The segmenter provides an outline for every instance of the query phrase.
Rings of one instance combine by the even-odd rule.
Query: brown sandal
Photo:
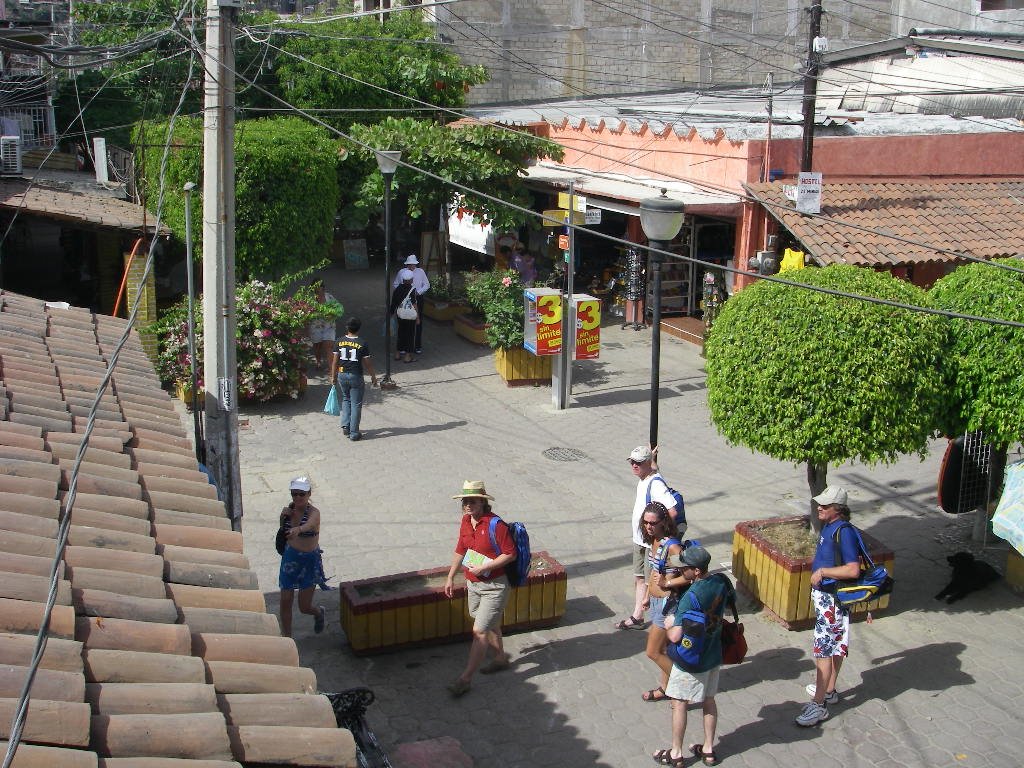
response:
[[[704,765],[709,766],[714,766],[718,764],[719,760],[713,750],[709,753],[703,751],[703,744],[693,744],[690,748],[691,753],[701,759]]]
[[[658,702],[666,700],[670,700],[663,688],[660,686],[658,687],[642,693],[642,700],[645,702]]]

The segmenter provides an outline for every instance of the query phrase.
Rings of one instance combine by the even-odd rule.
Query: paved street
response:
[[[378,694],[367,718],[389,754],[400,744],[445,736],[455,738],[479,768],[647,768],[651,752],[669,745],[669,705],[642,703],[640,693],[656,685],[655,666],[643,656],[644,633],[612,629],[633,604],[629,561],[629,516],[636,482],[625,459],[633,446],[647,442],[651,333],[604,324],[601,360],[575,364],[574,400],[567,411],[552,410],[550,388],[507,388],[495,372],[492,352],[455,336],[451,327],[426,320],[423,357],[413,364],[393,362],[394,392],[374,390],[363,412],[362,442],[343,440],[336,419],[320,413],[327,389],[326,375],[313,380],[303,399],[242,409],[241,455],[246,549],[272,610],[277,610],[277,558],[272,541],[290,477],[309,473],[323,518],[321,539],[327,571],[337,582],[448,564],[461,509],[451,498],[465,479],[484,479],[499,515],[527,523],[535,550],[548,550],[569,571],[567,613],[558,628],[507,637],[516,664],[511,672],[476,679],[469,695],[453,701],[444,688],[466,661],[467,644],[442,645],[359,659],[349,651],[338,622],[338,592],[318,593],[317,600],[328,607],[328,630],[316,637],[306,616],[297,618],[295,634],[304,665],[312,667],[324,692],[366,684]],[[849,488],[855,523],[895,550],[897,587],[888,613],[854,627],[851,654],[839,680],[843,698],[822,725],[805,730],[793,724],[813,677],[809,632],[788,632],[747,605],[744,620],[751,651],[745,663],[722,670],[718,754],[729,766],[951,766],[1016,768],[1024,756],[1024,602],[1001,583],[950,607],[931,599],[950,576],[944,555],[969,547],[971,520],[957,520],[937,510],[934,486],[943,443],[927,458],[908,457],[893,467],[844,466],[830,471],[829,480]],[[665,476],[685,494],[690,530],[712,552],[713,564],[729,565],[733,526],[741,520],[807,511],[805,471],[726,444],[710,423],[705,401],[705,376],[697,347],[663,336],[661,398],[661,465]],[[382,275],[377,267],[371,273],[328,270],[327,289],[363,320],[378,372],[382,371]],[[542,453],[549,448],[576,448],[584,458],[557,462]],[[995,539],[984,556],[1002,571],[1006,548]],[[699,717],[691,715],[686,743],[698,741]]]

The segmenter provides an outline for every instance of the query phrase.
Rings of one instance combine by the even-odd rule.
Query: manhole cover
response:
[[[556,461],[566,462],[584,460],[589,458],[585,453],[577,449],[571,448],[554,447],[545,450],[541,453],[547,458]]]

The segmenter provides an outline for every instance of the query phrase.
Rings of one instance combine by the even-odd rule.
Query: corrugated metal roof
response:
[[[767,96],[755,87],[705,93],[692,91],[572,100],[557,100],[534,104],[480,107],[468,110],[477,120],[513,125],[527,125],[545,122],[559,127],[585,125],[593,129],[611,132],[629,131],[638,134],[645,130],[659,134],[669,129],[682,137],[695,133],[706,139],[725,138],[731,141],[764,140],[768,133]],[[816,121],[816,136],[899,136],[925,134],[957,134],[1020,131],[1020,120],[977,117],[966,120],[943,114],[902,114],[891,110],[841,109],[838,102],[819,99]],[[772,136],[776,139],[800,138],[802,87],[791,84],[780,87],[773,97]],[[836,121],[836,117],[855,118],[855,122]]]
[[[570,179],[575,181],[577,192],[582,195],[608,198],[636,203],[646,198],[657,197],[662,189],[666,190],[667,197],[681,202],[691,207],[709,205],[720,206],[740,203],[740,195],[710,191],[685,182],[644,178],[636,178],[624,175],[570,167],[552,163],[543,162],[527,169],[527,179],[547,183],[567,183]],[[588,203],[594,207],[601,207],[600,202],[588,198]]]
[[[142,206],[100,194],[89,194],[74,190],[67,184],[43,181],[30,182],[26,179],[2,179],[0,183],[0,208],[59,220],[70,221],[139,233],[144,232],[153,234],[155,221],[152,215],[148,215]],[[161,234],[169,232],[168,228],[162,227]]]
[[[801,215],[786,197],[781,183],[746,184],[746,189],[764,204],[769,213],[797,238],[819,265],[838,263],[884,268],[930,262],[950,262],[958,260],[954,255],[935,251],[928,244],[984,259],[1024,254],[1024,180],[942,183],[824,183],[820,216]]]

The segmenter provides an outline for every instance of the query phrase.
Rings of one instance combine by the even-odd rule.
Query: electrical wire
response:
[[[1019,271],[1013,266],[995,263],[985,259],[951,249],[920,241],[837,219],[823,214],[804,214],[808,217],[824,219],[830,222],[855,230],[869,233],[909,245],[914,245],[961,260],[986,264],[1011,271]],[[276,50],[300,60],[314,67],[413,103],[430,106],[440,111],[462,118],[469,117],[467,113],[444,107],[437,106],[334,70],[308,58],[279,47],[274,46]],[[735,195],[746,201],[786,211],[792,209],[743,193],[739,193],[733,188],[678,176],[659,171],[658,173],[673,180],[689,183],[699,188]],[[595,152],[576,148],[580,153],[599,159],[607,160],[612,164],[624,166],[650,172],[649,168],[635,162],[630,162],[620,158],[615,158]],[[290,109],[298,108],[285,101],[281,100]],[[553,146],[563,146],[552,140],[549,140]],[[657,189],[658,185],[654,182],[651,189]],[[513,130],[504,126],[499,126],[504,130]],[[682,154],[704,154],[684,152]],[[243,34],[249,34],[243,30]]]
[[[972,315],[935,308],[903,303],[800,283],[773,276],[765,276],[739,269],[709,262],[696,258],[637,244],[622,238],[591,230],[585,230],[575,225],[556,220],[537,212],[490,194],[444,178],[430,171],[403,160],[396,160],[398,165],[454,189],[477,196],[549,224],[565,225],[575,230],[583,231],[591,236],[628,247],[641,248],[671,259],[741,275],[754,276],[769,282],[776,282],[797,288],[907,310],[951,318],[1024,329],[1024,322]],[[260,91],[269,98],[291,109],[297,114],[366,151],[376,153],[382,151],[327,123],[250,80],[249,85]],[[242,76],[236,71],[228,70],[236,77]],[[1011,270],[1024,273],[1024,268]]]

